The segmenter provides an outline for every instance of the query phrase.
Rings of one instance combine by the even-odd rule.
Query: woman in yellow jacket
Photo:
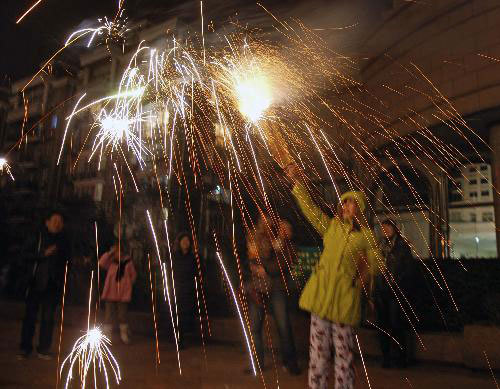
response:
[[[361,308],[361,292],[369,290],[370,281],[378,266],[378,262],[381,258],[377,248],[375,236],[369,228],[365,227],[363,214],[366,206],[366,198],[362,192],[349,192],[342,194],[336,217],[330,218],[316,206],[306,189],[300,181],[297,165],[290,165],[286,171],[295,183],[292,193],[306,218],[323,238],[324,249],[317,264],[303,290],[299,303],[301,308],[311,313],[310,342],[310,357],[308,379],[310,388],[327,388],[331,357],[335,351],[335,389],[350,389],[354,387],[354,327],[360,324]]]

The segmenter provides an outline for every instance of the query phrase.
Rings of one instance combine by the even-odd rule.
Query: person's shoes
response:
[[[31,353],[26,351],[22,350],[16,355],[16,359],[19,360],[25,360],[29,358]]]
[[[128,331],[129,329],[128,324],[120,324],[120,338],[124,344],[128,345],[130,342]]]
[[[51,354],[47,352],[38,352],[37,355],[38,358],[42,360],[52,360],[53,358],[52,354]]]
[[[285,371],[287,371],[290,375],[295,376],[297,376],[301,374],[301,371],[297,363],[291,363],[284,366]]]

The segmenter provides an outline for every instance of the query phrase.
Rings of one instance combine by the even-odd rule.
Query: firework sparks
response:
[[[17,19],[16,24],[19,24],[30,12],[40,4],[42,0],[38,0],[24,13]]]
[[[154,240],[158,261],[160,265],[162,273],[163,286],[165,299],[168,303],[171,320],[176,346],[179,374],[183,375],[182,374],[181,362],[180,357],[179,346],[179,342],[177,329],[175,323],[178,323],[178,316],[174,321],[174,311],[172,308],[170,293],[170,289],[168,281],[168,276],[166,268],[166,264],[161,261],[161,256],[156,235],[151,216],[148,209],[146,213]],[[177,307],[175,307],[175,311],[177,314]]]
[[[220,265],[223,271],[226,280],[230,288],[231,292],[237,311],[244,334],[247,346],[254,375],[257,375],[257,372],[250,343],[250,340],[248,335],[246,329],[241,311],[239,306],[238,301],[228,274],[224,265],[219,251],[217,251],[216,254]]]
[[[73,378],[74,365],[78,366],[79,374],[81,378],[82,388],[84,388],[89,373],[93,374],[94,386],[97,387],[97,369],[102,372],[105,378],[106,388],[109,388],[108,366],[111,370],[118,385],[121,379],[121,375],[119,365],[112,353],[110,349],[111,342],[102,332],[99,328],[95,327],[88,331],[76,341],[70,353],[62,363],[60,371],[62,373],[66,365],[68,365],[68,375],[66,381],[65,388],[68,388],[70,383]]]
[[[239,109],[242,114],[253,122],[257,122],[272,103],[272,95],[269,81],[264,74],[258,69],[253,69],[248,72],[246,71],[241,71],[234,75],[234,87]]]
[[[358,337],[358,335],[355,335],[356,340],[360,354],[364,370],[368,385],[369,388],[371,389],[371,386],[368,374],[364,360],[360,344]]]
[[[95,121],[89,133],[94,140],[89,160],[95,155],[127,158],[133,154],[142,169],[153,159],[153,166],[165,161],[169,180],[184,176],[184,154],[196,180],[204,173],[204,168],[211,169],[223,183],[229,177],[232,210],[233,184],[238,193],[240,184],[250,193],[253,202],[271,208],[267,193],[282,194],[271,159],[290,161],[299,160],[302,167],[317,178],[322,177],[311,155],[319,155],[338,197],[336,181],[343,178],[349,185],[369,192],[370,188],[364,186],[363,174],[375,177],[386,168],[374,153],[370,143],[375,127],[379,136],[389,139],[397,138],[389,123],[396,121],[413,128],[425,128],[416,118],[395,118],[372,107],[356,94],[366,92],[361,85],[349,77],[352,63],[349,59],[324,48],[320,40],[309,31],[296,32],[290,23],[279,23],[286,30],[283,34],[288,43],[274,43],[242,30],[234,34],[224,35],[218,45],[205,45],[203,5],[200,1],[202,22],[201,45],[196,46],[196,39],[187,38],[180,43],[176,38],[165,40],[162,50],[140,45],[123,73],[116,93],[100,98],[78,109],[80,99],[68,119],[68,128],[72,117],[92,107]],[[156,235],[149,210],[147,214],[161,268],[165,298],[168,302],[176,343],[179,372],[181,368],[174,312],[177,308],[173,275],[168,275],[166,265],[161,259]],[[83,37],[89,38],[88,46],[99,41],[98,37],[123,37],[127,26],[103,18],[98,28],[79,30],[71,35],[65,45]],[[423,147],[402,139],[393,142],[403,157],[421,152],[432,159],[433,155]],[[231,291],[244,332],[253,368],[256,372],[249,341],[236,296],[218,251],[217,256]],[[224,138],[222,153],[214,146],[213,135],[217,136],[217,127]],[[236,194],[242,217],[248,212],[240,193]],[[352,161],[366,171],[358,175],[347,165]],[[457,164],[455,160],[441,152],[445,165]],[[273,150],[286,150],[286,159],[276,155]],[[195,289],[203,294],[202,284],[195,281]],[[397,168],[397,160],[388,155],[388,160]],[[230,169],[236,165],[238,169],[233,175]],[[169,287],[168,277],[172,277],[172,290]],[[434,91],[435,95],[443,101],[443,96]],[[405,179],[414,196],[418,196]],[[184,179],[187,195],[190,190]],[[456,112],[450,109],[453,120]],[[383,85],[396,93],[396,89]],[[171,300],[170,289],[175,293]],[[367,380],[370,384],[363,360]]]
[[[5,173],[10,176],[13,181],[15,180],[11,172],[11,169],[9,164],[7,161],[7,159],[2,157],[1,159],[0,157],[0,173]]]

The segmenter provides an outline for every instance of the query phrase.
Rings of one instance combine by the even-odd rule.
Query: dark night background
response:
[[[0,60],[0,85],[8,85],[10,81],[30,75],[63,44],[68,35],[79,28],[95,26],[98,17],[106,16],[111,17],[116,13],[117,0],[44,0],[16,26],[15,22],[36,0],[3,0],[1,8],[0,21],[2,62]],[[319,0],[314,2],[290,0],[269,0],[262,2],[265,6],[283,16],[291,15],[299,17],[315,27],[341,27],[355,24],[356,28],[335,31],[335,45],[340,44],[344,50],[351,50],[358,42],[370,25],[378,21],[382,11],[390,6],[392,0],[339,0],[331,1]],[[198,18],[199,1],[165,0],[125,0],[124,7],[129,18],[137,18],[159,8],[166,9],[183,9],[184,13],[193,14],[193,18]],[[233,13],[242,18],[246,12],[262,12],[255,1],[241,0],[228,1],[204,0],[204,12],[207,20],[212,16]],[[71,55],[71,48],[63,55]],[[328,7],[329,12],[319,12]]]

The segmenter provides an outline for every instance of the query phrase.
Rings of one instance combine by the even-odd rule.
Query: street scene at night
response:
[[[5,388],[389,388],[500,388],[500,89],[500,0],[449,0],[427,1],[387,0],[272,0],[260,2],[243,0],[74,0],[7,0],[1,5],[0,118],[0,309],[4,317],[0,325],[0,387]]]

